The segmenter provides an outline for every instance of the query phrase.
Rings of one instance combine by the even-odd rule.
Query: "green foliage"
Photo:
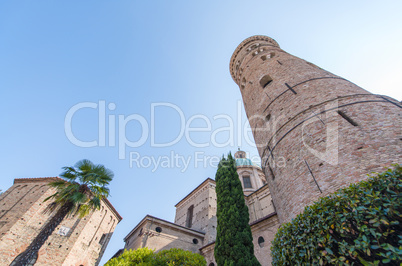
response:
[[[44,200],[46,201],[52,199],[53,203],[49,205],[47,211],[51,212],[63,206],[70,206],[68,214],[73,214],[78,213],[81,218],[87,215],[91,210],[100,209],[102,199],[108,197],[109,193],[108,185],[113,177],[113,172],[101,165],[95,165],[90,161],[85,159],[76,163],[75,167],[63,167],[64,172],[59,175],[64,180],[59,180],[49,183],[49,186],[56,188],[57,192]]]
[[[193,253],[189,251],[185,251],[180,249],[174,249],[176,248],[173,249],[160,251],[154,256],[155,262],[156,263],[152,265],[161,265],[159,266],[168,265],[190,265],[195,266],[202,265],[202,266],[206,265],[206,262],[203,256],[199,254]]]
[[[402,261],[402,165],[396,165],[394,169],[389,169],[385,172],[371,177],[369,179],[340,190],[332,195],[321,199],[313,205],[308,207],[292,221],[281,226],[276,235],[271,248],[274,265],[382,265],[386,264],[399,266]]]
[[[153,250],[152,250],[148,248],[138,248],[140,249],[132,250],[126,250],[118,257],[110,260],[104,265],[107,266],[120,266],[139,265],[151,265],[149,264],[145,264],[147,263],[151,260],[154,254]]]
[[[163,250],[157,253],[154,253],[153,250],[146,248],[140,248],[135,250],[125,250],[123,254],[116,258],[112,259],[105,264],[105,266],[128,266],[132,265],[153,266],[178,265],[201,266],[205,266],[206,262],[204,258],[200,254],[192,253],[192,252],[174,248],[169,250]]]
[[[108,261],[105,265],[106,266],[119,266],[140,265],[152,265],[148,263],[152,260],[154,254],[153,250],[146,248],[140,248],[136,250],[125,250],[122,255],[116,258],[114,258]]]
[[[252,241],[252,236],[249,224],[249,213],[245,202],[241,183],[238,176],[235,161],[230,153],[227,159],[223,158],[219,164],[215,179],[216,183],[217,205],[217,218],[218,222],[217,229],[217,236],[215,244],[215,259],[218,265],[260,265],[254,254],[254,247]]]

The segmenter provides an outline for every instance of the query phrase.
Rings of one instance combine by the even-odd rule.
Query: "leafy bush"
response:
[[[150,249],[146,248],[141,248],[134,250],[125,250],[122,255],[107,262],[104,266],[129,266],[133,265],[152,266],[180,265],[199,266],[205,266],[206,262],[204,258],[199,254],[193,253],[192,252],[174,248],[167,250],[163,250],[157,253]]]
[[[273,261],[273,265],[327,265],[331,264],[342,265],[381,265],[386,264],[399,265],[402,261],[402,165],[396,165],[394,169],[390,169],[383,173],[372,176],[369,179],[340,190],[332,195],[321,199],[313,205],[308,207],[292,221],[281,226],[276,235],[271,248]]]
[[[192,252],[173,248],[174,249],[167,250],[163,250],[159,252],[154,256],[155,264],[151,264],[154,265],[183,265],[198,266],[200,265],[205,266],[206,262],[203,256],[199,254],[193,253]]]

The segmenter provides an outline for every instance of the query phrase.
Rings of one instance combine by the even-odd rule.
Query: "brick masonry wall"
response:
[[[45,198],[53,194],[55,190],[47,186],[47,183],[54,178],[40,178],[38,179],[17,179],[12,187],[2,194],[0,198],[0,265],[8,265],[19,254],[24,251],[40,231],[50,217],[50,214],[42,213],[50,202],[42,202]],[[102,202],[102,210],[94,212],[85,218],[71,217],[65,218],[48,239],[39,251],[39,255],[35,265],[96,265],[104,251],[118,221],[116,214],[114,214],[108,205]],[[66,236],[58,234],[59,230],[63,227],[71,228],[69,232]],[[112,214],[112,219],[103,217]],[[104,233],[105,236],[100,243],[100,239]]]
[[[194,206],[192,224],[191,228],[197,230],[204,232],[208,231],[210,226],[214,226],[210,223],[213,223],[213,217],[216,216],[216,200],[215,185],[214,181],[206,181],[205,184],[199,187],[194,191],[190,195],[188,198],[176,205],[175,223],[182,226],[186,226],[187,215],[189,207],[193,205]]]
[[[272,199],[268,186],[264,186],[255,192],[246,197],[245,198],[247,206],[248,206],[249,212],[250,223],[251,223],[268,215],[275,212],[275,209],[272,202]]]
[[[146,247],[158,251],[173,248],[179,248],[202,254],[206,258],[208,266],[212,263],[216,264],[214,258],[214,242],[216,238],[216,227],[217,223],[216,214],[216,202],[215,181],[207,179],[181,201],[176,206],[176,218],[174,224],[152,216],[147,216],[126,236],[124,249],[128,250],[130,249],[134,250],[139,248]],[[245,195],[245,200],[250,212],[250,222],[254,222],[252,226],[252,231],[254,239],[254,246],[257,257],[263,265],[269,265],[271,260],[270,255],[270,243],[273,239],[279,224],[277,215],[272,215],[274,211],[268,186],[264,186],[261,177],[264,175],[260,168],[253,166],[241,166],[236,169],[241,177],[242,172],[250,176],[254,188],[248,192],[253,193],[248,196]],[[201,233],[190,232],[185,228],[187,211],[191,205],[194,205],[194,213],[202,213],[201,217],[205,215],[208,219],[198,219],[196,214],[193,221],[196,226],[191,228],[199,231],[198,227],[202,228]],[[262,247],[258,243],[258,237],[264,237],[266,242]],[[163,232],[156,232],[157,227],[161,228]],[[192,243],[194,238],[198,240],[197,244]],[[271,217],[265,218],[271,214]],[[256,222],[257,218],[261,220]]]
[[[291,55],[280,49],[274,40],[265,36],[253,36],[241,43],[235,51],[231,60],[231,74],[241,91],[245,108],[262,161],[262,165],[276,206],[280,222],[287,222],[303,210],[305,206],[311,204],[319,198],[330,194],[340,188],[367,178],[367,174],[373,171],[380,171],[394,163],[402,163],[402,130],[401,107],[400,102],[385,96],[373,95],[354,84],[301,59]],[[273,80],[266,85],[268,79]]]
[[[271,217],[251,226],[251,229],[253,237],[254,253],[256,257],[262,266],[270,266],[272,261],[270,247],[271,249],[271,243],[274,239],[276,233],[280,225],[277,214]],[[259,238],[263,238],[264,242],[259,243]]]
[[[82,219],[83,221],[80,228],[76,231],[80,230],[79,237],[72,243],[74,244],[69,254],[62,265],[96,265],[98,264],[109,241],[119,220],[113,213],[111,209],[103,202],[102,203],[101,210],[94,212],[89,216]]]
[[[215,262],[214,252],[215,242],[201,248],[200,252],[201,254],[205,259],[207,263],[206,264],[206,265],[210,266],[209,265],[213,266],[217,265],[216,260]]]

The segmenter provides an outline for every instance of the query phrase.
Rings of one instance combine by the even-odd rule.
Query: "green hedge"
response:
[[[300,214],[290,222],[282,225],[276,235],[271,248],[272,253],[273,265],[382,265],[386,264],[399,266],[402,261],[402,168],[400,164],[383,173],[372,176],[369,179],[340,190],[332,195],[321,199],[313,205],[305,208],[304,212]]]
[[[182,265],[195,266],[205,266],[206,262],[204,258],[199,254],[194,253],[180,249],[173,248],[168,250],[163,250],[157,253],[150,249],[146,248],[140,248],[135,250],[125,250],[122,255],[107,262],[104,266],[129,266],[133,265],[152,266],[164,266],[171,265],[178,266]]]

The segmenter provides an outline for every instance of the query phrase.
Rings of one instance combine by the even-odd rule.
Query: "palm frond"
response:
[[[47,201],[51,199],[54,201],[49,206],[47,211],[51,212],[63,206],[69,206],[69,215],[79,214],[81,218],[93,210],[100,209],[102,199],[108,197],[110,192],[108,186],[114,176],[113,172],[101,165],[96,165],[84,158],[84,160],[79,161],[72,167],[62,167],[63,171],[59,176],[64,180],[58,180],[48,184],[54,188],[58,191],[44,200]]]
[[[46,207],[43,211],[43,213],[48,214],[50,214],[54,212],[60,208],[61,206],[56,203],[57,202],[53,202],[51,203],[47,206]]]
[[[56,197],[58,194],[57,192],[52,195],[44,199],[44,203],[45,202],[51,199]]]
[[[62,180],[56,180],[58,181],[53,181],[47,184],[52,187],[57,187],[55,188],[59,187],[63,187],[66,183],[66,181]]]
[[[79,170],[84,173],[92,171],[94,165],[91,161],[87,159],[84,159],[76,163],[75,167]]]
[[[91,211],[90,207],[87,205],[80,205],[77,209],[76,213],[79,215],[79,218],[82,218],[88,215]]]
[[[104,197],[108,197],[109,196],[109,192],[110,192],[109,188],[102,186],[94,186],[90,187],[91,191],[94,195],[96,197],[100,197],[100,198]]]
[[[78,192],[73,193],[70,197],[71,199],[74,203],[74,205],[82,204],[83,203],[87,202],[88,198],[86,194],[84,193],[83,193],[76,191]]]
[[[60,175],[62,178],[67,180],[68,181],[75,181],[73,180],[77,179],[78,174],[75,168],[73,167],[63,167],[62,169],[64,170]]]

